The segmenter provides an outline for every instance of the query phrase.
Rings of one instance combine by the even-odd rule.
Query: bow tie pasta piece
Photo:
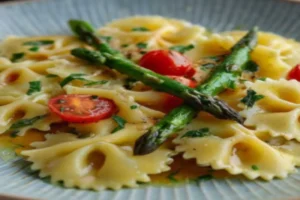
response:
[[[183,152],[183,158],[188,159],[195,158],[198,165],[203,166],[210,166],[214,169],[220,170],[221,169],[227,170],[230,174],[242,174],[250,179],[254,179],[260,177],[266,180],[270,180],[275,177],[284,178],[295,169],[292,156],[279,151],[257,138],[253,132],[234,122],[225,122],[215,119],[212,121],[203,119],[196,119],[184,130],[195,130],[203,128],[208,128],[210,134],[199,137],[184,137],[184,131],[182,131],[179,137],[174,140],[174,143],[178,145],[175,150],[178,152]],[[253,169],[258,167],[258,170]]]
[[[37,117],[40,116],[41,118],[33,123],[25,126],[21,126],[20,128],[15,129],[19,131],[19,135],[24,135],[24,134],[28,129],[35,128],[39,130],[46,131],[50,129],[50,124],[61,121],[57,117],[50,115],[46,115],[48,111],[48,109],[46,106],[36,103],[24,100],[19,100],[12,103],[0,107],[0,134],[5,132],[9,130],[11,126],[15,123],[20,122],[20,120],[32,119]]]
[[[70,133],[66,133],[60,132],[59,133],[51,134],[46,134],[45,137],[45,141],[40,141],[31,143],[31,146],[37,149],[45,148],[48,147],[62,143],[74,141],[78,139],[76,135]]]
[[[246,119],[244,124],[249,127],[251,127],[260,132],[267,132],[273,136],[282,136],[288,140],[293,139],[300,141],[300,126],[299,122],[300,100],[300,85],[298,81],[292,80],[289,81],[284,79],[276,80],[267,79],[266,81],[257,81],[253,83],[246,83],[247,87],[252,89],[264,97],[255,104],[253,108],[249,109],[245,108],[241,113]]]
[[[29,38],[23,37],[9,37],[0,45],[1,53],[4,57],[10,58],[13,53],[19,52],[23,52],[29,60],[35,60],[40,61],[42,60],[46,60],[52,57],[56,57],[54,58],[65,56],[63,57],[68,57],[69,52],[74,48],[87,46],[82,42],[78,40],[73,36],[44,36],[40,37],[33,37]]]
[[[192,24],[188,22],[180,20],[169,19],[157,16],[139,16],[118,20],[113,22],[100,29],[99,28],[99,33],[104,36],[109,36],[109,41],[110,45],[116,49],[120,50],[124,55],[130,55],[131,59],[136,61],[139,60],[142,55],[138,52],[142,49],[140,49],[138,44],[144,44],[147,46],[146,50],[163,49],[167,49],[174,46],[181,45],[194,45],[195,49],[197,49],[197,43],[202,40],[206,38],[205,28],[198,26]],[[198,51],[191,49],[192,50],[187,52],[187,56],[192,60],[197,60],[199,57]]]
[[[290,111],[296,108],[300,108],[300,83],[295,80],[288,80],[282,79],[278,80],[266,79],[266,81],[262,81],[258,80],[253,83],[247,82],[246,84],[247,88],[250,88],[255,91],[259,94],[263,95],[264,97],[256,103],[257,106],[266,112],[283,112]]]
[[[125,147],[102,141],[94,141],[89,144],[86,143],[86,139],[81,141],[68,143],[68,145],[59,145],[35,150],[23,151],[23,155],[28,156],[28,160],[33,162],[32,169],[36,170],[40,170],[40,177],[51,176],[51,182],[63,181],[66,187],[74,187],[76,186],[83,189],[90,189],[101,190],[109,188],[110,189],[119,189],[122,187],[138,187],[137,182],[149,182],[150,180],[148,174],[154,174],[169,170],[168,164],[173,160],[169,158],[171,151],[166,149],[163,147],[152,153],[145,156],[132,156],[132,147]],[[81,142],[86,144],[78,144]]]
[[[300,166],[300,143],[296,141],[292,140],[288,141],[283,139],[282,138],[280,144],[271,144],[275,142],[273,141],[268,142],[272,145],[272,146],[280,151],[281,151],[292,156],[293,158],[293,160],[296,166]],[[276,138],[272,139],[274,140],[278,139]]]

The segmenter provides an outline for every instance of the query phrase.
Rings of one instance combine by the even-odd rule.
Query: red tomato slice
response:
[[[300,64],[296,65],[288,74],[287,79],[289,80],[294,79],[300,82]]]
[[[51,112],[55,113],[65,121],[73,123],[89,123],[96,122],[102,119],[108,118],[112,116],[116,110],[116,107],[113,101],[107,99],[92,95],[68,94],[70,95],[61,95],[53,98],[48,102],[48,106]]]
[[[181,54],[175,51],[165,50],[155,50],[147,53],[142,57],[139,63],[142,66],[155,72],[163,75],[184,76],[190,78],[196,73],[196,70],[192,67],[192,63],[188,60],[188,58]]]
[[[175,96],[169,94],[165,94],[165,98],[164,102],[163,107],[166,112],[168,112],[175,108],[179,106],[183,103],[183,100]],[[195,81],[182,77],[178,76],[168,76],[168,77],[181,83],[192,88],[195,88],[197,84]]]

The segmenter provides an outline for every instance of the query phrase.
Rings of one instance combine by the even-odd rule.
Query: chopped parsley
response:
[[[259,170],[259,169],[257,165],[252,165],[251,168],[256,171]]]
[[[39,81],[31,81],[33,82],[29,82],[29,90],[27,91],[27,95],[30,95],[36,92],[40,92],[41,90],[41,82]]]
[[[29,51],[36,52],[40,49],[39,48],[38,46],[34,46],[30,48],[29,47]]]
[[[257,72],[259,68],[259,66],[254,61],[250,61],[246,63],[244,70],[250,72]]]
[[[98,81],[87,81],[89,82],[83,85],[87,86],[98,85],[102,85],[108,83],[108,81],[106,80],[102,80]]]
[[[137,43],[136,45],[139,49],[143,49],[147,48],[147,43],[139,42],[141,43]]]
[[[112,133],[114,133],[124,128],[126,123],[127,123],[127,121],[121,117],[116,115],[112,116],[113,120],[119,125],[114,129],[113,128]]]
[[[48,74],[47,73],[46,78],[55,78],[59,76],[55,74],[54,74]]]
[[[60,112],[64,112],[65,110],[65,108],[64,107],[60,107]]]
[[[93,95],[92,94],[91,99],[97,99],[100,98],[96,95]]]
[[[52,40],[40,40],[38,41],[30,41],[23,43],[23,45],[30,46],[40,46],[54,44],[54,41]]]
[[[195,47],[193,44],[191,44],[184,46],[185,45],[180,45],[171,47],[168,49],[173,50],[179,52],[183,54],[188,51],[189,51]]]
[[[193,138],[198,137],[203,137],[211,135],[210,130],[209,132],[209,128],[202,128],[198,130],[192,130],[185,133],[181,138],[185,137],[189,137]]]
[[[136,80],[131,78],[127,78],[125,81],[124,87],[127,89],[129,89],[129,90],[133,88],[134,85],[137,81]]]
[[[197,182],[200,181],[205,181],[213,179],[213,175],[209,174],[205,175],[203,175],[198,177],[194,179],[193,180]]]
[[[15,130],[10,133],[10,137],[15,138],[18,136],[19,131],[17,130]]]
[[[121,47],[124,48],[125,48],[129,46],[129,44],[122,44]]]
[[[170,181],[174,183],[179,181],[175,178],[175,175],[179,173],[180,170],[176,170],[178,171],[171,172],[167,177]]]
[[[33,124],[37,121],[47,116],[45,115],[40,115],[42,116],[38,116],[28,119],[22,119],[16,122],[11,125],[10,130],[13,130],[21,128],[32,125]]]
[[[266,77],[260,77],[262,78],[258,78],[257,80],[266,81]]]
[[[248,107],[253,107],[253,106],[255,103],[257,101],[265,97],[262,95],[257,94],[254,90],[250,89],[248,91],[247,89],[247,94],[243,99],[242,98],[240,102],[241,102],[247,106]]]
[[[132,105],[131,104],[130,109],[134,110],[132,109],[137,109],[139,107],[136,105]]]
[[[139,31],[143,32],[150,31],[148,28],[144,27],[135,27],[130,30],[135,31]]]
[[[101,40],[106,41],[104,42],[109,43],[112,39],[112,37],[110,36],[100,36]]]
[[[74,80],[83,80],[83,81],[87,80],[81,77],[86,75],[85,74],[77,73],[73,73],[75,74],[71,74],[64,79],[60,82],[60,86],[63,87],[70,82]]]
[[[25,53],[21,52],[19,53],[14,53],[11,58],[10,60],[13,62],[16,62],[21,59],[25,56]]]

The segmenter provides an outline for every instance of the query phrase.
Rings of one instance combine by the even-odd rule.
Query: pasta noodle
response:
[[[300,83],[295,80],[286,80],[287,73],[300,61],[300,43],[271,33],[259,32],[257,45],[251,54],[251,58],[259,67],[258,72],[244,72],[235,88],[228,89],[218,96],[245,117],[244,125],[230,121],[217,119],[207,113],[202,112],[172,138],[149,155],[135,156],[133,151],[136,140],[145,133],[156,123],[166,115],[166,98],[175,98],[160,91],[154,90],[144,84],[105,66],[96,66],[73,57],[70,53],[73,48],[83,47],[89,49],[94,49],[73,36],[8,37],[0,45],[0,144],[6,137],[29,138],[33,131],[42,135],[45,140],[30,142],[32,147],[21,152],[25,159],[32,162],[32,170],[38,170],[41,177],[50,176],[52,184],[62,180],[65,186],[96,190],[111,189],[117,190],[123,187],[138,187],[140,183],[150,183],[153,174],[178,173],[169,165],[176,159],[174,155],[181,156],[186,160],[195,160],[198,167],[209,167],[215,170],[225,170],[233,175],[242,174],[250,179],[261,178],[267,180],[282,178],[295,171],[300,164],[300,126],[299,122],[300,112]],[[100,37],[130,60],[137,62],[149,51],[163,49],[186,48],[185,55],[191,62],[196,72],[194,79],[199,85],[207,78],[211,69],[204,69],[202,63],[209,56],[221,57],[230,53],[231,47],[245,34],[244,30],[221,33],[212,33],[203,27],[184,21],[155,16],[136,16],[112,22],[96,31]],[[80,95],[93,98],[100,97],[114,103],[115,109],[113,115],[101,120],[95,120],[90,123],[67,122],[64,118],[52,112],[49,103],[56,97],[61,95],[73,96]],[[254,100],[251,106],[247,100],[251,93]],[[201,136],[186,137],[194,131]],[[83,106],[91,106],[87,100]],[[73,105],[81,104],[74,100]],[[61,108],[61,112],[70,112]]]

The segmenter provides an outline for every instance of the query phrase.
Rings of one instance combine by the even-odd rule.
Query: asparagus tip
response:
[[[154,151],[159,147],[151,141],[148,137],[150,132],[147,132],[147,133],[143,135],[139,138],[136,140],[133,153],[135,154],[133,155],[145,155],[150,153]]]
[[[84,31],[90,32],[94,32],[94,29],[92,25],[85,21],[81,20],[74,19],[70,19],[68,22],[69,26],[74,34],[78,36],[80,36],[81,32]]]

